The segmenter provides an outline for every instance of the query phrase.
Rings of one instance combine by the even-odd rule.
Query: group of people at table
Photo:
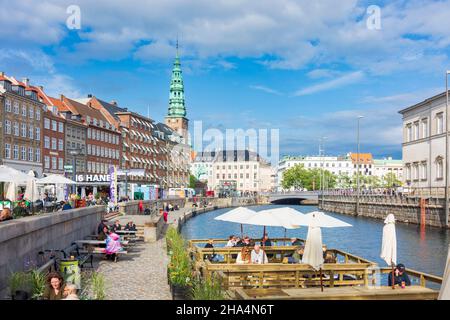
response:
[[[251,239],[247,236],[243,237],[242,239],[234,235],[229,236],[228,242],[224,247],[241,247],[241,251],[237,255],[233,255],[236,259],[236,264],[262,264],[269,263],[269,258],[273,258],[272,254],[267,255],[261,247],[269,247],[273,246],[272,242],[267,233],[266,233],[260,241],[256,242]],[[304,252],[304,247],[302,241],[297,238],[291,238],[290,241],[291,246],[295,246],[296,248],[294,252],[283,257],[283,263],[300,263]],[[324,258],[326,263],[335,263],[335,258],[333,254],[324,250]],[[210,255],[207,255],[207,259],[211,261],[219,261],[218,255],[214,254]],[[213,240],[211,238],[204,248],[214,248]]]
[[[119,220],[116,220],[112,226],[109,226],[106,224],[107,220],[102,220],[98,226],[97,231],[97,239],[106,243],[105,254],[106,259],[110,259],[116,261],[117,261],[117,253],[120,251],[124,251],[120,241],[120,237],[117,233],[117,231],[137,231],[136,225],[131,221],[127,223],[123,229],[121,224]]]
[[[224,247],[241,247],[241,251],[237,255],[233,255],[236,259],[236,264],[264,264],[269,263],[268,256],[260,246],[268,247],[272,247],[272,242],[266,233],[259,243],[254,241],[247,236],[243,237],[242,239],[234,235],[229,236],[228,242]],[[290,245],[296,247],[293,253],[285,255],[282,260],[283,263],[301,263],[304,252],[304,244],[297,238],[290,238]],[[394,284],[404,287],[412,285],[410,279],[406,271],[405,265],[400,263],[395,267],[394,274]],[[335,255],[324,247],[323,249],[324,259],[324,263],[336,263],[337,260]],[[211,255],[206,255],[207,259],[213,262],[219,261],[219,257],[216,253]],[[214,242],[211,238],[203,248],[214,248]],[[392,285],[392,275],[391,272],[388,276],[388,285]],[[270,258],[274,256],[269,254]]]

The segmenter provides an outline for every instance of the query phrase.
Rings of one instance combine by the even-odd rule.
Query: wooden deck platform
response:
[[[320,288],[311,288],[261,289],[248,289],[238,288],[234,290],[236,299],[241,300],[331,300],[436,300],[438,296],[439,292],[431,289],[420,286],[411,286],[403,289],[398,287],[394,289],[386,286],[378,287],[372,287],[357,286],[353,287],[345,287],[325,288],[322,293]]]

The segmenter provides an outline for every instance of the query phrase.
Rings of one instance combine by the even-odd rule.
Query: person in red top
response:
[[[168,218],[168,212],[165,210],[164,209],[163,216],[164,220],[167,224]]]
[[[142,213],[144,211],[143,202],[141,199],[139,202],[139,212]]]

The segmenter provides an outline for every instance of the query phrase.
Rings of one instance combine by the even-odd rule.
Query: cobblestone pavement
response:
[[[97,271],[101,273],[105,276],[106,290],[106,296],[108,300],[164,300],[171,299],[170,290],[167,279],[167,269],[168,259],[166,251],[165,237],[161,237],[158,241],[151,243],[138,242],[126,255],[122,255],[117,263],[107,260],[103,260],[99,262]],[[174,222],[187,211],[192,208],[184,208],[169,213],[169,224]],[[122,223],[129,220],[129,216],[120,219]],[[141,223],[138,218],[134,217],[135,223]]]
[[[117,263],[108,260],[100,261],[99,266],[97,271],[101,273],[105,276],[106,290],[106,296],[108,300],[164,300],[171,299],[170,291],[167,280],[166,268],[168,261],[165,249],[165,238],[153,243],[147,243],[141,242],[134,247],[128,254],[120,257]]]

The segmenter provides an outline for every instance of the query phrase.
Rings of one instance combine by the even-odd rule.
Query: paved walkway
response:
[[[103,260],[99,262],[97,271],[105,275],[106,291],[107,300],[164,300],[171,299],[170,290],[167,279],[167,270],[168,258],[166,252],[166,245],[165,238],[163,237],[153,243],[148,243],[140,242],[126,255],[122,255],[117,263]],[[169,223],[173,224],[187,211],[192,209],[188,207],[169,213]],[[136,224],[140,224],[144,222],[146,216],[123,216],[118,218],[123,225],[128,221],[133,220]]]

